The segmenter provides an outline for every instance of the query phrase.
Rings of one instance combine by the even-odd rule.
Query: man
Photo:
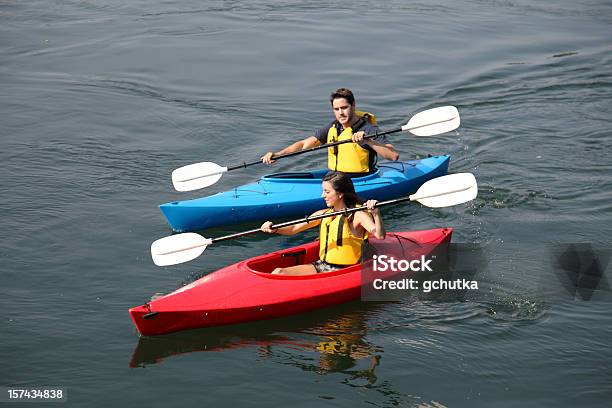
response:
[[[375,118],[370,114],[357,111],[353,93],[349,89],[341,88],[331,93],[330,100],[336,120],[327,126],[316,131],[314,136],[310,136],[291,145],[277,152],[267,152],[261,159],[263,163],[270,164],[275,161],[271,157],[302,150],[337,141],[352,140],[352,143],[346,143],[328,148],[328,169],[334,171],[342,171],[353,177],[362,176],[374,172],[378,154],[385,159],[395,161],[399,159],[399,154],[389,142],[385,136],[379,136],[372,138],[364,139],[364,135],[375,134],[378,130]]]

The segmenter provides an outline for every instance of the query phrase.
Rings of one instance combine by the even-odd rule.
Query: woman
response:
[[[369,234],[384,240],[385,232],[379,210],[375,207],[377,200],[369,200],[364,204],[368,211],[360,211],[315,220],[273,230],[271,228],[273,222],[267,221],[261,226],[261,231],[269,233],[278,233],[284,235],[292,235],[310,228],[320,225],[320,233],[319,260],[312,263],[284,268],[277,268],[271,273],[295,276],[300,275],[306,275],[336,270],[360,262],[363,242]],[[347,208],[353,208],[359,204],[359,200],[356,194],[350,177],[341,172],[333,172],[328,174],[322,179],[323,197],[328,208],[323,210],[316,211],[312,216],[320,215],[329,212],[341,211]]]

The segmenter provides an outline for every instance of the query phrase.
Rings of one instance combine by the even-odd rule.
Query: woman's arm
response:
[[[386,235],[384,225],[379,209],[375,207],[377,200],[368,200],[366,203],[366,208],[370,210],[370,214],[363,211],[359,211],[355,214],[354,221],[354,227],[361,227],[366,230],[369,234],[374,236],[379,239],[384,239]]]
[[[270,221],[264,222],[260,228],[262,232],[271,233],[276,233],[282,235],[293,235],[305,230],[318,226],[322,220],[318,219],[307,222],[303,222],[298,224],[277,229],[274,230],[270,227],[274,224]],[[313,216],[322,214],[327,210],[319,210],[310,215]]]

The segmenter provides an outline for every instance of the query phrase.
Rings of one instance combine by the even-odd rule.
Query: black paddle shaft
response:
[[[327,148],[346,143],[351,143],[353,140],[344,140],[330,143],[295,152],[289,153],[284,154],[276,156],[272,156],[272,160],[277,160],[283,158],[294,156],[322,149]],[[403,128],[397,128],[397,129],[386,131],[381,133],[377,132],[376,133],[364,136],[364,139],[372,138],[389,134],[401,132]],[[234,170],[262,163],[263,161],[259,160],[234,166],[228,167],[228,171]]]
[[[276,229],[311,221],[325,218],[338,215],[348,214],[359,211],[362,211],[366,209],[365,207],[356,207],[354,208],[346,209],[329,213],[322,214],[314,216],[309,216],[299,219],[277,224],[271,226],[271,229]],[[258,228],[212,239],[212,243],[223,241],[239,237],[253,234],[262,231]],[[378,202],[375,206],[376,208],[408,201],[412,201],[409,196],[396,199]]]

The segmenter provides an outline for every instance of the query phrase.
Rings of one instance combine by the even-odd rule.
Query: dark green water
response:
[[[6,1],[0,4],[0,169],[2,221],[0,387],[60,386],[67,390],[69,406],[227,406],[437,406],[464,407],[481,406],[606,406],[612,396],[610,286],[611,187],[612,3],[605,1],[562,1],[540,4],[526,1],[350,2],[152,2],[133,1]],[[156,206],[161,203],[228,189],[271,171],[263,166],[231,174],[204,192],[176,193],[169,179],[173,169],[193,162],[251,160],[307,134],[330,119],[327,95],[340,85],[354,89],[361,108],[375,112],[384,128],[401,126],[413,112],[451,103],[459,108],[463,125],[453,134],[423,139],[404,135],[391,138],[404,159],[434,154],[452,154],[451,171],[475,172],[480,185],[479,196],[472,204],[435,210],[414,205],[384,211],[388,230],[454,227],[454,242],[480,243],[487,261],[475,276],[480,289],[443,302],[413,298],[390,304],[353,304],[293,318],[140,340],[126,311],[158,292],[168,292],[200,275],[241,259],[310,240],[312,233],[294,237],[255,236],[212,247],[195,262],[168,268],[155,267],[149,257],[149,243],[170,232]],[[588,244],[597,250],[604,275],[589,296],[569,290],[551,251],[572,243]],[[274,171],[300,170],[323,166],[324,155],[310,154],[275,164]],[[209,231],[211,236],[238,231],[239,227]]]

